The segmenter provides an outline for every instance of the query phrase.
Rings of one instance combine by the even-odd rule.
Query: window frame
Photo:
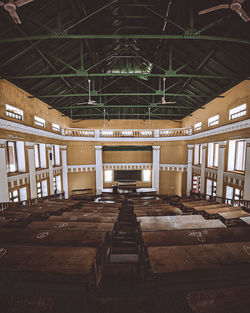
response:
[[[150,169],[143,169],[142,172],[142,182],[149,183],[151,182],[152,172]],[[149,172],[149,178],[147,179],[145,179],[145,171]]]
[[[37,126],[44,128],[46,127],[46,123],[45,119],[42,118],[37,116],[34,116],[34,124]]]
[[[11,191],[9,191],[9,201],[12,202],[20,202],[20,196],[19,189],[15,189]],[[15,196],[12,194],[16,191],[17,191],[17,195]],[[17,201],[14,200],[17,199]]]
[[[56,124],[57,123],[52,123],[52,130],[56,132],[60,132],[61,128],[60,125]]]
[[[14,173],[18,172],[18,163],[17,152],[17,148],[16,141],[6,141],[6,150],[7,156],[6,160],[7,166],[7,172],[10,173]],[[9,147],[9,143],[13,143],[14,144],[13,147],[13,158],[15,166],[15,170],[10,170],[10,158]]]
[[[235,171],[244,172],[245,170],[246,154],[246,141],[244,140],[236,140],[235,149],[235,154],[234,165],[234,169]],[[242,152],[242,157],[241,168],[236,168],[236,166],[238,159],[239,155],[239,151],[241,150],[239,147],[239,143],[240,143],[243,142],[244,144],[243,146],[244,148]]]
[[[39,181],[36,183],[37,191],[37,198],[42,198],[42,183],[43,182]],[[39,185],[40,183],[40,187]]]
[[[212,168],[218,168],[219,149],[219,144],[215,142],[216,143],[212,142],[214,143],[208,143],[208,152],[207,163],[207,167]],[[212,161],[211,163],[213,164],[209,164],[210,154],[210,149],[212,149]],[[217,158],[216,156],[217,154]],[[210,148],[211,147],[213,148]]]
[[[40,148],[40,144],[36,144],[34,145],[35,157],[35,168],[37,169],[41,168],[41,163]],[[38,154],[38,161],[39,165],[38,163],[39,166],[36,166],[36,150]],[[37,151],[36,149],[37,146]]]
[[[219,114],[217,114],[213,116],[209,118],[208,119],[208,127],[211,127],[219,124]],[[213,118],[218,118],[216,119]]]
[[[113,170],[107,169],[105,169],[104,172],[104,183],[112,183],[114,178],[113,177]],[[106,173],[109,172],[111,173],[111,179],[107,180],[106,177]]]
[[[202,129],[202,122],[197,122],[199,123],[195,123],[194,126],[194,131],[198,131]]]
[[[229,120],[231,120],[239,118],[246,115],[247,109],[247,105],[248,104],[244,103],[229,110]],[[241,107],[245,107],[244,109],[240,110],[240,108],[243,108]],[[240,115],[238,116],[232,117],[234,116],[232,115]],[[235,110],[235,111],[233,114],[232,111]],[[239,109],[239,111],[236,110]]]
[[[11,118],[23,121],[24,119],[24,114],[23,110],[20,109],[15,107],[8,104],[6,104],[5,107],[6,116],[11,117]],[[15,112],[15,110],[19,111],[20,113]]]

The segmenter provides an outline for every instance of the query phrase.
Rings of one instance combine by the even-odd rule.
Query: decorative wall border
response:
[[[104,163],[103,166],[104,169],[110,169],[121,170],[125,170],[148,169],[152,169],[152,163]]]
[[[240,186],[241,187],[243,187],[245,178],[245,176],[240,174],[228,172],[224,172],[223,176],[223,180],[226,184],[227,183]]]
[[[68,172],[71,173],[86,172],[90,172],[95,171],[96,165],[70,165],[66,168],[68,168]]]
[[[49,176],[49,169],[44,169],[36,171],[36,179],[39,180],[47,179]]]
[[[58,166],[60,167],[54,167],[53,170],[53,176],[56,176],[61,174],[62,172],[62,166]]]
[[[215,179],[216,181],[217,177],[217,169],[209,168],[205,168],[205,174],[207,178]]]
[[[201,167],[196,165],[192,165],[192,172],[193,174],[200,175],[201,173]]]
[[[10,188],[18,187],[29,183],[30,175],[29,173],[23,173],[25,174],[21,174],[13,176],[9,176],[7,179],[9,184],[10,184]]]
[[[58,140],[71,141],[87,141],[100,142],[98,141],[107,142],[151,142],[177,141],[192,140],[201,138],[239,130],[245,129],[250,127],[250,119],[245,120],[237,122],[222,126],[209,130],[195,134],[182,136],[164,137],[150,137],[128,138],[120,138],[90,137],[83,137],[67,136],[60,134],[56,134],[48,131],[25,125],[20,123],[14,122],[8,120],[0,119],[0,128],[29,134],[51,138]]]
[[[187,165],[181,164],[160,164],[160,170],[165,171],[180,171],[182,172],[186,170],[187,169]]]

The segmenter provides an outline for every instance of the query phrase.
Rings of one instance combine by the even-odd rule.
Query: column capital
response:
[[[99,146],[95,146],[95,150],[102,150],[103,146],[97,145]]]
[[[221,142],[217,142],[215,143],[219,144],[219,148],[225,148],[227,143],[226,141],[219,141]]]
[[[35,143],[31,142],[26,142],[25,144],[28,150],[29,149],[34,149]]]
[[[194,147],[194,145],[188,144],[187,147],[189,149],[193,149]]]
[[[250,146],[250,138],[247,138],[246,141],[246,147],[249,148]]]
[[[67,146],[60,146],[60,149],[63,150],[67,150]]]
[[[160,150],[160,146],[152,146],[152,149],[158,151],[156,150]]]
[[[202,145],[201,143],[202,149],[206,149],[207,147],[207,143],[203,143]]]
[[[46,146],[48,149],[48,150],[52,149],[53,145],[51,144],[46,144]]]
[[[7,140],[5,139],[0,139],[0,148],[5,148],[5,145]]]

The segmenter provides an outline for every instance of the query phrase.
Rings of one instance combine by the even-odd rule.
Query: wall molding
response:
[[[10,188],[18,187],[24,185],[28,184],[29,183],[30,175],[29,173],[22,173],[24,174],[20,174],[13,176],[9,176],[7,179],[8,183],[10,184]]]
[[[235,131],[242,130],[250,127],[250,119],[232,123],[209,130],[195,134],[166,137],[139,137],[133,138],[119,137],[115,138],[111,137],[87,137],[67,136],[60,134],[56,134],[52,132],[30,126],[25,125],[17,122],[14,122],[0,118],[0,128],[10,131],[20,132],[49,138],[52,139],[68,141],[81,141],[85,142],[87,141],[98,142],[102,141],[103,142],[156,142],[179,141],[185,141],[197,139],[209,136],[213,136],[218,135],[224,133]],[[130,131],[127,129],[123,131]],[[145,129],[141,129],[142,132]]]
[[[68,165],[67,167],[68,173],[72,173],[85,172],[91,172],[95,171],[96,167],[96,165]]]
[[[205,168],[205,174],[207,178],[215,179],[216,181],[217,177],[217,169],[209,168]]]
[[[235,173],[231,172],[224,172],[223,176],[223,180],[225,183],[229,183],[234,185],[243,186],[244,184],[245,176],[242,174]]]
[[[187,165],[183,164],[160,164],[160,170],[165,171],[182,171],[180,172],[186,171],[187,167]]]
[[[145,169],[152,169],[152,163],[104,163],[103,166],[104,169],[108,169],[123,170],[128,170]]]

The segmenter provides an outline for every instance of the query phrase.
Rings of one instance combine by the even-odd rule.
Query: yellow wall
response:
[[[247,115],[240,118],[229,120],[229,110],[235,107],[245,103],[249,106],[250,102],[250,80],[245,80],[236,86],[232,88],[223,94],[224,98],[217,98],[207,104],[204,109],[200,109],[196,111],[190,116],[187,117],[182,120],[182,127],[188,127],[193,125],[198,122],[202,122],[202,129],[200,132],[208,129],[212,129],[220,126],[232,123],[249,118],[250,114],[249,108],[247,108]],[[218,125],[212,127],[208,127],[208,118],[213,116],[217,114],[221,115],[220,116],[220,120]]]
[[[152,161],[152,151],[104,151],[103,154],[103,163],[151,163]]]
[[[71,190],[83,188],[92,188],[95,193],[95,183],[96,175],[94,170],[93,172],[89,172],[73,173],[68,173],[68,182],[69,188],[68,186],[69,192],[69,194],[71,194]]]
[[[8,81],[4,80],[0,80],[0,117],[9,120],[16,122],[20,122],[15,119],[6,116],[5,109],[6,111],[6,104],[8,104],[24,111],[24,121],[21,122],[23,124],[35,127],[40,129],[40,127],[34,125],[34,115],[46,119],[46,130],[52,131],[52,123],[56,123],[63,127],[71,127],[71,119],[67,117],[62,117],[60,112],[56,110],[48,110],[49,106],[45,103],[35,98],[29,98],[30,94],[19,88]]]
[[[171,195],[177,195],[182,196],[180,195],[185,194],[185,190],[184,192],[183,187],[186,184],[182,182],[184,181],[186,175],[182,172],[172,171],[160,171],[160,194]]]

